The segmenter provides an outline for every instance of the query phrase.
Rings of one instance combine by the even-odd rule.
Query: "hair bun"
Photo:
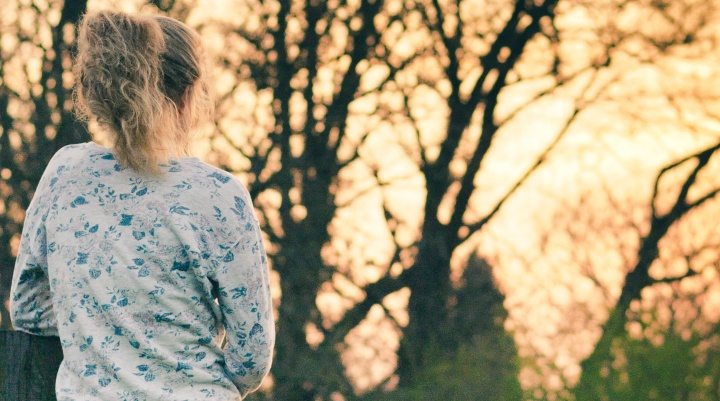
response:
[[[155,161],[143,155],[142,149],[152,149],[157,147],[151,135],[162,122],[166,99],[161,89],[162,81],[162,61],[161,56],[165,49],[165,37],[160,25],[152,16],[140,15],[136,16],[114,11],[102,11],[85,16],[80,24],[78,39],[78,54],[75,65],[78,81],[78,114],[83,117],[95,116],[101,124],[116,134],[116,144],[125,150],[121,162],[139,169],[147,164],[152,165]]]
[[[83,61],[86,73],[81,78],[88,76],[103,78],[109,81],[114,81],[123,86],[123,81],[127,83],[134,83],[142,87],[149,85],[154,85],[160,80],[161,66],[160,56],[164,50],[165,44],[163,32],[159,24],[154,19],[144,16],[133,16],[128,14],[110,11],[102,11],[87,16],[82,20],[80,29],[81,35],[78,42],[79,53],[87,56]]]
[[[132,15],[120,12],[102,11],[84,16],[78,30],[78,51],[73,69],[75,77],[75,107],[78,117],[86,119],[95,118],[111,137],[116,158],[121,164],[143,172],[157,172],[159,163],[173,156],[187,154],[188,132],[211,107],[207,79],[204,75],[200,41],[197,33],[179,21],[166,17],[150,15]]]
[[[126,13],[111,11],[101,11],[88,15],[84,18],[84,22],[87,28],[99,35],[109,40],[123,40],[127,42],[140,41],[137,45],[149,45],[148,48],[152,49],[152,45],[164,42],[161,29],[158,23],[151,17],[144,15],[131,15]]]

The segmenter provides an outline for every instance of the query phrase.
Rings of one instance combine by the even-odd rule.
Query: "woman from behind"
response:
[[[275,335],[267,261],[258,224],[248,192],[233,176],[186,154],[191,132],[212,108],[199,34],[180,22],[166,17],[104,11],[85,16],[80,24],[75,65],[77,115],[96,120],[112,141],[110,149],[91,142],[61,148],[49,163],[27,212],[11,290],[11,316],[16,329],[38,335],[59,335],[65,356],[59,370],[56,385],[58,400],[237,400],[257,389],[270,368]]]

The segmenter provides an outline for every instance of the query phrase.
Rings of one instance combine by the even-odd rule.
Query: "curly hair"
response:
[[[75,108],[77,116],[86,121],[94,117],[109,134],[113,144],[113,152],[119,163],[139,172],[159,173],[158,164],[175,157],[186,156],[191,133],[198,123],[210,115],[213,106],[207,77],[204,54],[199,34],[184,24],[171,18],[154,15],[131,15],[121,12],[101,11],[83,16],[78,29],[77,54],[73,69],[75,77]]]

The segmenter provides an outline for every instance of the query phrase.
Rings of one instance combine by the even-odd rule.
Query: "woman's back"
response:
[[[91,142],[62,148],[48,166],[27,215],[16,273],[13,321],[18,329],[39,334],[60,334],[65,358],[58,373],[57,393],[60,400],[104,400],[119,399],[158,400],[233,399],[257,387],[269,368],[274,332],[266,259],[248,192],[232,176],[194,158],[183,158],[161,166],[162,177],[139,174],[118,164],[110,151]],[[36,282],[42,272],[48,276],[50,296]],[[227,326],[228,344],[224,353],[218,344]]]
[[[92,143],[64,147],[51,160],[28,207],[12,284],[11,316],[16,329],[39,335],[59,335],[65,356],[58,373],[56,390],[59,400],[231,400],[255,390],[270,368],[275,335],[266,257],[257,220],[247,190],[230,175],[195,158],[186,157],[191,132],[213,108],[200,36],[184,23],[162,16],[101,11],[84,17],[79,25],[75,66],[75,107],[79,116],[98,121],[112,143],[111,150]],[[226,335],[226,346],[221,348],[223,330]]]

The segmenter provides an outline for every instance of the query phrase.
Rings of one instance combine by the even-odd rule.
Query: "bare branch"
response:
[[[492,218],[493,218],[504,204],[537,169],[546,161],[548,156],[555,148],[562,138],[566,135],[573,123],[577,118],[584,107],[587,107],[585,96],[595,82],[595,79],[589,79],[575,104],[575,107],[567,122],[553,140],[538,157],[534,163],[525,172],[485,216],[477,222],[466,226],[468,229],[465,235],[459,236],[458,241],[462,242],[478,231]],[[462,225],[462,220],[465,209],[460,210],[456,206],[450,226],[452,235],[456,235],[458,230]],[[473,180],[466,179],[463,183],[463,189],[471,193],[475,190],[474,177],[477,171],[471,175]],[[466,173],[465,179],[471,174]],[[605,89],[607,88],[609,84],[605,84]],[[594,76],[597,77],[597,69]],[[470,195],[466,195],[468,199]]]
[[[328,331],[323,343],[327,346],[332,346],[343,340],[350,330],[359,324],[365,318],[371,307],[382,302],[384,297],[405,287],[404,283],[405,273],[409,270],[405,270],[400,276],[394,277],[388,272],[376,282],[367,285],[364,289],[366,296],[363,300],[357,303],[343,315],[343,318],[339,321]]]
[[[458,25],[455,32],[450,36],[446,35],[444,27],[445,23],[444,13],[440,5],[438,0],[432,0],[432,4],[436,17],[436,23],[433,25],[424,7],[419,8],[427,22],[434,26],[435,30],[439,36],[446,50],[449,61],[445,71],[447,77],[451,84],[452,90],[451,96],[459,97],[459,92],[461,81],[458,75],[459,69],[458,50],[460,47],[460,41],[462,33],[460,21],[463,20],[457,15]],[[458,5],[458,13],[459,11],[459,3]]]
[[[421,134],[417,122],[413,116],[410,108],[408,96],[404,96],[404,103],[408,118],[411,122],[415,132],[417,141],[418,151],[419,152],[421,165],[420,166],[420,171],[424,171],[427,165],[427,158],[425,150],[423,146],[422,147]],[[406,151],[410,156],[410,151],[406,149]]]
[[[663,283],[672,283],[681,281],[684,279],[698,275],[699,273],[695,271],[692,269],[688,269],[688,271],[684,274],[680,276],[674,277],[668,277],[660,279],[656,279],[652,280],[653,285],[654,284]]]
[[[385,181],[379,180],[377,176],[377,172],[375,172],[376,181],[377,185],[371,185],[355,194],[352,199],[345,203],[337,204],[337,208],[342,208],[347,207],[356,201],[363,196],[373,191],[373,190],[387,186],[392,185],[392,181]],[[414,177],[416,173],[409,173],[409,174],[397,177],[395,177],[395,180],[400,180]]]
[[[332,102],[327,108],[326,126],[324,131],[321,135],[320,143],[326,144],[326,149],[330,150],[334,159],[338,150],[346,131],[345,126],[349,112],[349,105],[355,97],[360,83],[360,78],[357,68],[358,64],[368,56],[369,42],[376,43],[379,35],[374,23],[374,17],[382,5],[381,1],[370,2],[365,0],[360,6],[358,12],[362,17],[362,24],[360,33],[354,36],[350,53],[350,62],[337,92],[333,98]],[[339,130],[337,138],[333,146],[328,146],[331,132],[333,128]],[[325,157],[319,160],[330,160]],[[322,157],[325,155],[316,155]]]
[[[388,63],[386,66],[390,69],[387,77],[385,78],[375,87],[359,93],[355,95],[355,99],[363,97],[367,95],[375,93],[382,88],[388,83],[395,80],[397,73],[405,69],[411,62],[415,60],[412,56],[410,58],[403,60],[398,66],[394,66]]]
[[[379,302],[378,305],[380,305],[384,312],[386,317],[394,324],[397,329],[402,330],[403,327],[397,320],[393,315],[389,309],[382,303],[384,302]]]
[[[692,209],[698,207],[707,201],[712,199],[720,193],[720,188],[717,188],[709,192],[695,201],[687,204],[688,209]]]
[[[306,123],[305,122],[307,132],[305,136],[306,144],[306,148],[305,153],[310,153],[310,159],[314,159],[312,153],[317,153],[321,154],[326,146],[317,136],[310,134],[315,131],[316,121],[313,106],[313,95],[314,85],[318,70],[319,51],[321,52],[320,42],[323,33],[317,33],[317,26],[322,17],[327,11],[327,3],[322,1],[315,5],[310,1],[306,1],[305,6],[305,14],[307,21],[308,29],[305,30],[303,39],[300,45],[301,53],[295,61],[295,70],[299,70],[303,68],[307,69],[307,83],[302,92],[306,105],[305,117]],[[328,30],[331,24],[327,23],[324,31]]]
[[[484,217],[474,224],[467,225],[468,229],[466,235],[460,236],[459,239],[460,242],[464,241],[470,236],[481,229],[490,219],[494,217],[504,204],[525,182],[547,159],[547,157],[569,130],[570,127],[580,113],[581,109],[576,107],[565,126],[557,135],[551,143],[536,160],[525,172],[496,204],[491,211],[487,213]],[[456,222],[463,216],[457,213]],[[455,223],[459,228],[461,224]],[[474,184],[471,188],[474,189]],[[457,231],[456,229],[453,233]]]
[[[582,75],[592,71],[596,72],[603,66],[595,65],[589,65],[574,72],[573,74],[565,76],[560,79],[552,86],[544,90],[539,92],[527,100],[520,104],[511,112],[498,124],[498,129],[502,128],[506,123],[510,121],[530,105],[542,98],[551,94],[561,88],[571,83],[574,79],[578,78]],[[526,83],[526,80],[521,81]]]
[[[698,174],[707,164],[714,153],[720,149],[720,142],[710,147],[701,151],[683,158],[662,168],[658,174],[655,181],[651,201],[652,214],[654,219],[661,219],[666,218],[671,215],[676,216],[677,219],[694,207],[703,203],[717,194],[720,189],[712,191],[695,202],[689,204],[687,199],[688,193],[692,185],[694,184]],[[666,214],[662,216],[658,215],[656,209],[656,204],[659,192],[659,187],[660,181],[665,174],[683,164],[692,160],[697,160],[697,164],[682,185],[672,209]]]

